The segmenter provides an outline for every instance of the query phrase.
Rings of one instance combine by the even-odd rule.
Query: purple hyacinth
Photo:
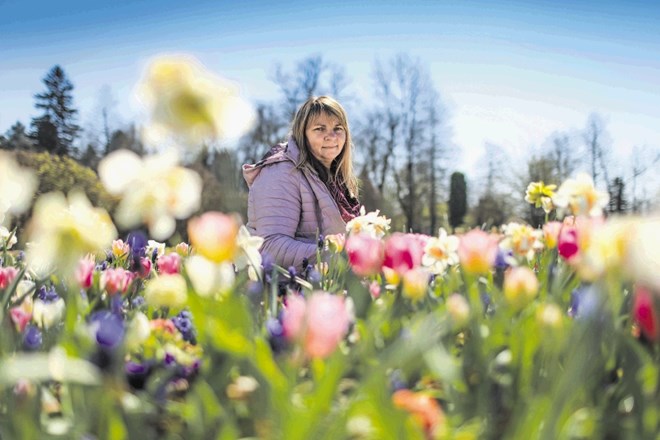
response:
[[[183,310],[176,316],[171,319],[173,323],[178,330],[182,335],[183,339],[193,344],[197,343],[196,342],[195,331],[194,327],[192,323],[192,314],[187,310]]]
[[[37,296],[39,299],[46,303],[50,303],[54,302],[60,298],[53,286],[45,287],[47,286],[40,286]]]
[[[266,324],[266,329],[268,333],[268,340],[272,350],[275,354],[283,351],[287,348],[287,342],[284,333],[284,329],[280,320],[272,317],[267,319]]]
[[[94,313],[90,318],[90,322],[96,329],[95,338],[100,347],[108,349],[113,349],[119,345],[123,340],[125,331],[123,319],[118,315],[108,310],[102,310]]]
[[[26,350],[32,351],[36,350],[40,348],[43,342],[43,338],[42,333],[37,327],[32,325],[28,325],[25,330],[23,336],[23,345]]]

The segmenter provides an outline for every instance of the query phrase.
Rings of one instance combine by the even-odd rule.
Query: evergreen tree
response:
[[[5,134],[5,139],[2,146],[3,149],[14,150],[31,150],[34,146],[32,141],[26,131],[26,127],[18,120]]]
[[[628,202],[624,195],[625,185],[623,179],[617,176],[612,182],[610,186],[609,191],[610,198],[608,206],[608,211],[612,213],[625,213],[628,209]]]
[[[467,189],[465,177],[461,172],[455,172],[451,174],[450,183],[449,212],[449,223],[452,228],[455,228],[463,223],[463,219],[467,211]]]
[[[43,115],[32,119],[33,137],[37,142],[39,148],[56,154],[65,155],[72,153],[73,143],[80,129],[75,121],[78,110],[73,107],[73,98],[72,94],[73,86],[60,66],[56,65],[51,69],[43,80],[47,91],[35,95],[37,109],[43,110]]]

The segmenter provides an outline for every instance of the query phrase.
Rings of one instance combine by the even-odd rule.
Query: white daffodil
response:
[[[555,194],[552,198],[554,205],[564,210],[568,210],[574,216],[586,215],[594,217],[602,215],[603,210],[607,205],[609,201],[609,194],[596,190],[592,179],[587,173],[580,173],[573,179],[568,179],[563,182]]]
[[[99,252],[109,247],[117,235],[117,231],[108,214],[104,209],[93,207],[82,191],[72,190],[67,199],[64,195],[58,192],[49,193],[41,196],[35,204],[33,215],[28,228],[29,245],[27,252],[27,261],[29,266],[38,273],[42,274],[56,266],[62,269],[66,273],[72,273],[79,260],[86,254]]]
[[[116,211],[117,223],[126,228],[132,228],[144,222],[149,226],[150,235],[159,240],[169,238],[175,229],[175,219],[185,219],[199,208],[201,200],[202,180],[195,171],[177,165],[178,161],[176,154],[172,151],[144,158],[128,150],[118,150],[105,157],[99,166],[99,177],[109,193],[123,197]]]
[[[168,138],[173,139],[180,145],[184,145],[189,148],[198,148],[219,139],[238,138],[254,124],[255,114],[249,103],[240,97],[235,86],[228,81],[213,74],[207,70],[194,58],[185,56],[163,56],[152,61],[146,71],[143,81],[138,90],[138,98],[147,105],[151,113],[151,124],[147,129],[150,140],[160,144]]]
[[[541,230],[537,230],[528,225],[512,222],[501,227],[504,233],[504,237],[500,243],[500,248],[506,251],[511,251],[514,257],[518,258],[522,257],[531,262],[536,252],[544,248],[542,243],[543,233]]]
[[[36,176],[31,170],[20,167],[11,154],[0,152],[0,225],[4,223],[6,219],[6,214],[19,214],[25,211],[29,207],[38,183]]]
[[[199,255],[193,255],[185,260],[184,265],[186,273],[192,284],[193,288],[197,294],[204,297],[208,297],[216,294],[222,295],[230,291],[234,284],[235,278],[235,273],[231,263],[216,263],[205,258]]]
[[[353,234],[364,233],[368,234],[376,238],[382,238],[389,229],[391,220],[385,217],[379,215],[379,210],[367,213],[363,205],[360,210],[360,216],[356,217],[348,222],[346,226],[346,230],[349,235]]]
[[[53,301],[44,301],[40,299],[34,300],[32,311],[32,316],[35,323],[41,328],[48,329],[62,321],[66,308],[64,300],[60,297],[59,297]]]
[[[237,236],[237,241],[238,251],[234,261],[237,269],[241,270],[248,266],[252,280],[254,279],[253,275],[260,275],[262,259],[259,250],[265,240],[262,237],[252,236],[243,224],[239,229]]]
[[[451,265],[457,264],[459,260],[457,252],[459,244],[459,240],[457,236],[447,234],[446,230],[440,228],[438,237],[429,237],[424,248],[424,254],[422,258],[422,264],[436,274],[440,274],[444,273],[447,267]]]

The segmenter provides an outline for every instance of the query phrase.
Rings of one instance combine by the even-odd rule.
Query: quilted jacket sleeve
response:
[[[296,232],[301,218],[302,202],[299,173],[291,162],[283,162],[264,167],[261,171],[250,188],[249,211],[253,218],[249,219],[255,230],[255,234],[265,238],[261,250],[262,254],[269,254],[273,259],[274,263],[286,268],[293,266],[300,267],[304,258],[309,259],[310,263],[315,261],[316,251],[316,243],[306,242],[296,238]]]

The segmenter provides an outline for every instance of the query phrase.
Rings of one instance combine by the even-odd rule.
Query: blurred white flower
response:
[[[603,209],[609,203],[609,194],[596,190],[592,179],[587,173],[579,173],[575,179],[568,179],[563,182],[552,198],[554,205],[564,210],[568,210],[574,216],[586,215],[594,217],[602,215]]]
[[[17,243],[17,239],[15,235],[9,231],[6,227],[0,225],[0,250],[4,246],[6,246],[6,249],[11,249],[13,245]]]
[[[136,349],[145,341],[146,341],[151,333],[151,328],[149,319],[143,312],[137,312],[128,326],[126,338],[125,338],[128,349]]]
[[[532,260],[536,252],[543,249],[543,231],[535,229],[528,225],[512,222],[502,226],[502,230],[505,235],[499,245],[501,249],[512,252],[513,256],[517,258],[523,257],[530,261]]]
[[[262,257],[259,250],[263,243],[264,239],[261,237],[251,235],[246,227],[242,225],[239,230],[237,236],[237,243],[238,251],[235,257],[234,263],[237,269],[241,270],[248,266],[250,278],[254,280],[260,277],[261,269]]]
[[[99,165],[99,178],[110,193],[122,197],[116,213],[118,224],[125,228],[132,228],[144,222],[149,226],[150,235],[157,239],[162,240],[170,237],[175,230],[175,219],[185,219],[200,207],[202,184],[201,179],[195,171],[179,166],[177,156],[173,151],[147,157],[143,159],[133,152],[126,150],[118,150],[105,157]]]
[[[42,195],[35,204],[32,218],[28,226],[28,238],[27,261],[29,266],[39,274],[44,274],[53,267],[57,266],[66,274],[72,274],[80,259],[86,254],[99,252],[109,247],[117,235],[117,231],[108,214],[104,209],[93,207],[83,192],[78,190],[72,190],[67,199],[62,193],[55,192]]]
[[[186,273],[192,284],[193,288],[197,294],[204,297],[208,297],[216,294],[222,295],[230,291],[234,284],[235,280],[235,273],[231,263],[216,263],[207,259],[200,255],[193,255],[185,260],[184,266]]]
[[[154,257],[152,258],[156,259],[161,256],[165,255],[166,247],[165,243],[159,242],[155,240],[148,240],[147,245],[145,248],[145,253],[149,258]]]
[[[20,167],[12,156],[4,152],[0,152],[0,225],[5,222],[6,213],[15,214],[19,214],[25,211],[30,205],[34,193],[37,187],[38,182],[36,177],[30,169]]]
[[[633,281],[639,282],[647,286],[657,292],[660,292],[660,235],[658,232],[660,229],[660,216],[656,216],[645,218],[639,218],[631,229],[632,232],[627,236],[627,253],[624,265],[625,270],[631,277]]]
[[[52,327],[63,319],[66,307],[64,300],[59,296],[55,301],[44,301],[40,299],[34,300],[32,314],[34,322],[41,328],[48,329]]]
[[[237,139],[254,124],[255,114],[248,102],[240,97],[236,86],[230,82],[211,73],[195,59],[189,56],[163,56],[153,60],[147,68],[142,82],[138,90],[138,96],[150,109],[152,120],[147,135],[151,140],[160,144],[169,138],[190,148],[197,148],[219,139]]]
[[[187,287],[185,279],[179,274],[164,274],[150,280],[146,283],[144,297],[147,304],[154,307],[181,307],[186,304],[187,296]]]

